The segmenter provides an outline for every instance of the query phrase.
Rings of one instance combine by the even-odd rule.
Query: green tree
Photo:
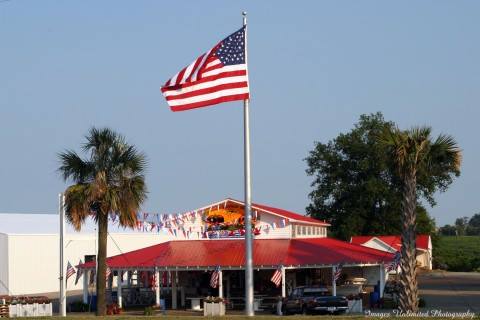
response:
[[[439,234],[443,236],[454,236],[457,234],[457,230],[456,227],[448,224],[441,227],[439,229]]]
[[[431,136],[431,127],[419,127],[404,131],[397,128],[386,128],[379,140],[380,144],[387,147],[388,153],[397,170],[398,175],[402,182],[403,191],[402,200],[402,230],[401,269],[400,278],[401,288],[399,298],[400,310],[416,312],[418,308],[418,289],[416,275],[416,214],[418,190],[417,182],[421,181],[427,177],[443,176],[452,179],[454,175],[458,176],[460,172],[461,154],[457,144],[453,138],[447,135],[440,135],[434,141]]]
[[[469,218],[467,217],[460,217],[462,218],[458,218],[455,220],[456,234],[456,235],[460,236],[464,236],[465,235],[468,224]]]
[[[69,150],[59,154],[60,164],[59,170],[65,181],[70,181],[74,183],[65,190],[66,214],[68,221],[79,231],[87,218],[92,215],[98,225],[98,242],[96,286],[97,294],[97,315],[103,316],[106,312],[105,296],[106,284],[106,267],[108,220],[108,215],[118,215],[119,225],[126,227],[134,227],[137,219],[136,213],[147,195],[144,173],[146,165],[145,156],[137,151],[135,147],[127,144],[122,136],[107,128],[103,129],[92,128],[86,138],[86,142],[83,146],[83,150],[88,156],[83,160],[76,152]]]
[[[316,142],[314,148],[306,159],[308,165],[307,174],[314,177],[312,184],[313,190],[309,195],[311,203],[307,208],[307,213],[313,217],[327,220],[332,224],[331,231],[333,236],[347,240],[353,235],[401,234],[401,218],[402,186],[401,179],[396,175],[393,163],[387,153],[387,147],[378,143],[378,137],[384,130],[394,128],[395,124],[389,121],[385,121],[381,113],[362,115],[359,121],[350,132],[342,134],[327,143]],[[448,185],[450,177],[436,176],[429,179],[424,177],[418,186],[418,192],[424,195],[430,204],[434,204],[433,193],[438,189]],[[419,233],[433,233],[435,229],[435,223],[429,216],[426,209],[419,203],[417,209],[419,228]]]
[[[467,226],[466,231],[467,235],[472,236],[480,236],[480,213],[476,213],[478,214],[474,214],[470,219]]]

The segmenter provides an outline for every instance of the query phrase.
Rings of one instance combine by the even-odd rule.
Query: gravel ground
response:
[[[468,311],[480,314],[480,273],[445,272],[443,271],[434,271],[420,274],[418,279],[420,291],[420,296],[424,298],[426,302],[426,309],[435,309],[450,312],[463,312]]]

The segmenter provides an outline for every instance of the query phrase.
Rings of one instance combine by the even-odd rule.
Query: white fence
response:
[[[44,304],[32,303],[34,304],[18,304],[9,306],[9,318],[20,317],[39,317],[52,316],[52,303]]]

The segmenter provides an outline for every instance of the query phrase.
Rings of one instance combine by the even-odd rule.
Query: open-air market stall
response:
[[[183,235],[179,240],[170,241],[108,258],[106,263],[112,272],[109,278],[110,300],[117,302],[121,306],[160,304],[163,300],[169,308],[187,307],[202,310],[202,299],[209,296],[216,296],[226,300],[228,308],[244,308],[244,244],[243,203],[229,198],[221,202],[191,212],[179,217],[154,219],[163,227],[167,228],[172,234]],[[394,256],[390,253],[325,237],[327,223],[280,209],[254,204],[254,217],[251,228],[255,235],[253,247],[255,301],[257,309],[274,306],[279,298],[287,296],[294,287],[305,285],[319,285],[327,287],[333,295],[341,294],[350,298],[353,304],[376,287],[381,296],[385,281],[385,268]],[[88,302],[89,281],[95,269],[95,261],[78,266],[84,275],[84,301]],[[218,277],[218,287],[211,287],[210,282],[214,271]],[[272,275],[278,271],[278,286],[271,281]]]

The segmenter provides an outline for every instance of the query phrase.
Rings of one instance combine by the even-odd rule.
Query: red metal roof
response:
[[[208,240],[170,241],[108,258],[107,263],[111,269],[134,268],[152,268],[156,266],[161,268],[178,267],[213,267],[218,266],[229,267],[243,267],[245,263],[244,252],[245,254],[244,240],[240,239],[233,240]],[[393,255],[386,252],[329,238],[311,238],[307,239],[265,239],[253,241],[254,263],[255,267],[264,266],[274,266],[283,265],[287,266],[330,265],[341,263],[348,264],[360,264],[388,262],[392,260]],[[95,262],[89,262],[81,266],[85,268],[91,268],[95,267]]]
[[[258,210],[267,212],[282,217],[291,221],[291,222],[295,222],[313,224],[324,226],[330,226],[330,224],[323,221],[312,218],[296,213],[282,209],[264,205],[256,203],[252,203],[252,208]],[[226,200],[228,200],[244,205],[244,202],[230,198]]]
[[[351,243],[358,244],[363,244],[367,242],[373,238],[377,238],[389,246],[398,251],[400,251],[401,247],[401,235],[383,235],[381,236],[353,236],[351,239]],[[416,240],[416,247],[424,250],[428,250],[429,240],[430,235],[417,235]]]

